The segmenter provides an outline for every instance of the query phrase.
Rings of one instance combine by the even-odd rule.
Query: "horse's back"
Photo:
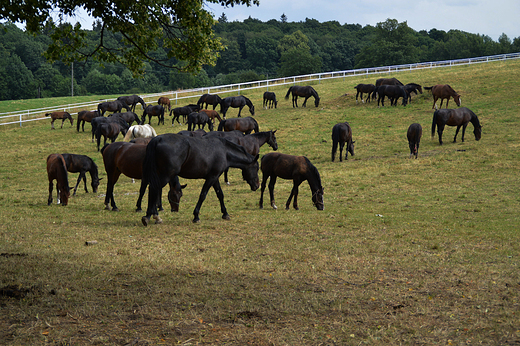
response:
[[[306,163],[305,156],[297,156],[275,152],[271,152],[264,155],[261,160],[261,169],[264,174],[270,175],[275,175],[283,179],[293,179],[294,174],[301,173],[302,168]]]

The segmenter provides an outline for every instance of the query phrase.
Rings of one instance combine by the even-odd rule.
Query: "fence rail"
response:
[[[240,94],[241,91],[246,90],[258,89],[262,88],[268,90],[269,87],[306,82],[318,81],[341,78],[356,77],[364,75],[370,75],[405,72],[406,71],[466,65],[516,59],[520,59],[520,52],[506,54],[462,59],[399,65],[339,71],[319,73],[242,83],[208,87],[187,90],[163,92],[164,93],[150,94],[141,96],[146,103],[155,102],[161,96],[169,97],[173,104],[178,104],[179,100],[197,98],[205,93],[220,94],[236,92]],[[79,103],[59,106],[4,113],[0,113],[0,125],[19,124],[21,127],[23,123],[47,119],[44,114],[55,111],[66,111],[72,114],[77,114],[78,111],[97,109],[97,105],[101,102],[112,100],[110,99],[93,102]]]

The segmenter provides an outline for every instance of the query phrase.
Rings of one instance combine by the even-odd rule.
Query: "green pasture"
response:
[[[222,185],[231,221],[222,220],[218,201],[212,189],[203,204],[198,225],[190,221],[203,181],[180,179],[187,184],[179,213],[161,212],[163,224],[144,227],[135,207],[139,185],[123,175],[115,187],[115,200],[121,212],[104,211],[106,180],[102,157],[90,139],[90,131],[78,133],[68,122],[51,130],[50,119],[17,125],[1,126],[0,177],[0,344],[13,345],[196,345],[388,345],[405,344],[444,345],[487,344],[503,345],[520,343],[520,249],[519,242],[520,216],[520,139],[519,100],[520,60],[404,72],[388,75],[327,80],[312,84],[322,98],[316,109],[312,97],[305,108],[294,108],[284,97],[289,86],[269,87],[278,97],[278,109],[262,109],[263,89],[242,92],[253,101],[261,131],[275,129],[280,153],[307,156],[319,170],[325,191],[325,211],[316,211],[307,182],[300,185],[299,211],[283,209],[293,183],[279,179],[274,190],[279,210],[257,208],[261,190],[251,191],[236,168],[230,171],[231,185]],[[407,107],[356,103],[354,85],[373,82],[380,77],[396,77],[404,83],[414,82],[422,85],[449,84],[462,95],[462,105],[474,111],[483,126],[481,141],[476,141],[471,123],[467,128],[464,142],[451,143],[456,129],[447,126],[442,147],[431,135],[432,97],[428,91],[414,97]],[[88,154],[97,163],[102,179],[98,193],[86,193],[81,184],[68,206],[47,205],[48,189],[46,158],[50,153]],[[335,123],[349,121],[355,142],[355,156],[343,162],[331,162],[331,130]],[[79,102],[66,98],[0,102],[0,112]],[[418,159],[410,159],[405,130],[416,121],[424,128]],[[164,125],[157,126],[156,117],[151,122],[158,133],[176,132],[187,127],[172,124],[168,115]],[[69,174],[69,184],[74,186],[78,174]],[[236,117],[237,109],[229,109],[228,117]],[[260,154],[273,151],[265,144]],[[97,245],[85,246],[86,241],[97,241]],[[449,108],[457,107],[451,99]]]

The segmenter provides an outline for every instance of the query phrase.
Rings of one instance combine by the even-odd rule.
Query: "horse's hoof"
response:
[[[159,210],[157,211],[163,211],[165,210],[161,207],[157,209]]]
[[[226,182],[226,185],[230,185],[230,183],[228,182]]]
[[[276,205],[272,204],[272,208],[276,210],[278,209]]]
[[[230,215],[226,214],[227,215],[223,215],[222,218],[222,219],[226,220],[230,220],[230,218],[231,220]]]
[[[119,212],[119,209],[116,207],[115,207],[111,210],[114,212]]]
[[[137,212],[142,212],[142,209],[140,208],[138,208],[134,211]]]
[[[149,225],[148,224],[150,220],[148,217],[144,216],[143,215],[141,222],[142,220],[142,222],[145,227]]]
[[[294,208],[295,210],[299,210],[299,209],[296,205]]]
[[[194,223],[200,223],[200,219],[199,218],[195,218],[191,221]]]

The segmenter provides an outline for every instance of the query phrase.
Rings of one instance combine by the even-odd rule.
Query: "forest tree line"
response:
[[[146,73],[137,79],[124,65],[108,63],[102,64],[93,61],[69,66],[59,62],[49,63],[43,54],[49,44],[51,32],[45,29],[37,35],[31,35],[11,23],[0,24],[0,100],[28,99],[32,98],[70,96],[73,89],[74,95],[139,94],[238,83],[287,76],[361,68],[466,58],[515,52],[520,52],[520,36],[512,40],[504,34],[496,41],[485,35],[468,33],[460,30],[441,31],[436,29],[416,31],[409,27],[406,22],[389,19],[374,26],[354,24],[341,25],[338,21],[319,22],[313,19],[297,22],[288,22],[284,14],[279,20],[261,21],[253,18],[230,22],[223,13],[213,28],[226,47],[220,54],[215,66],[206,66],[196,75],[181,72],[150,62],[146,64]],[[96,22],[91,30],[85,30],[86,37],[94,42],[101,28],[101,23]],[[116,49],[121,39],[116,33],[110,36],[110,44]],[[167,54],[160,48],[151,55],[161,58]],[[171,61],[178,66],[182,66],[183,61]]]

